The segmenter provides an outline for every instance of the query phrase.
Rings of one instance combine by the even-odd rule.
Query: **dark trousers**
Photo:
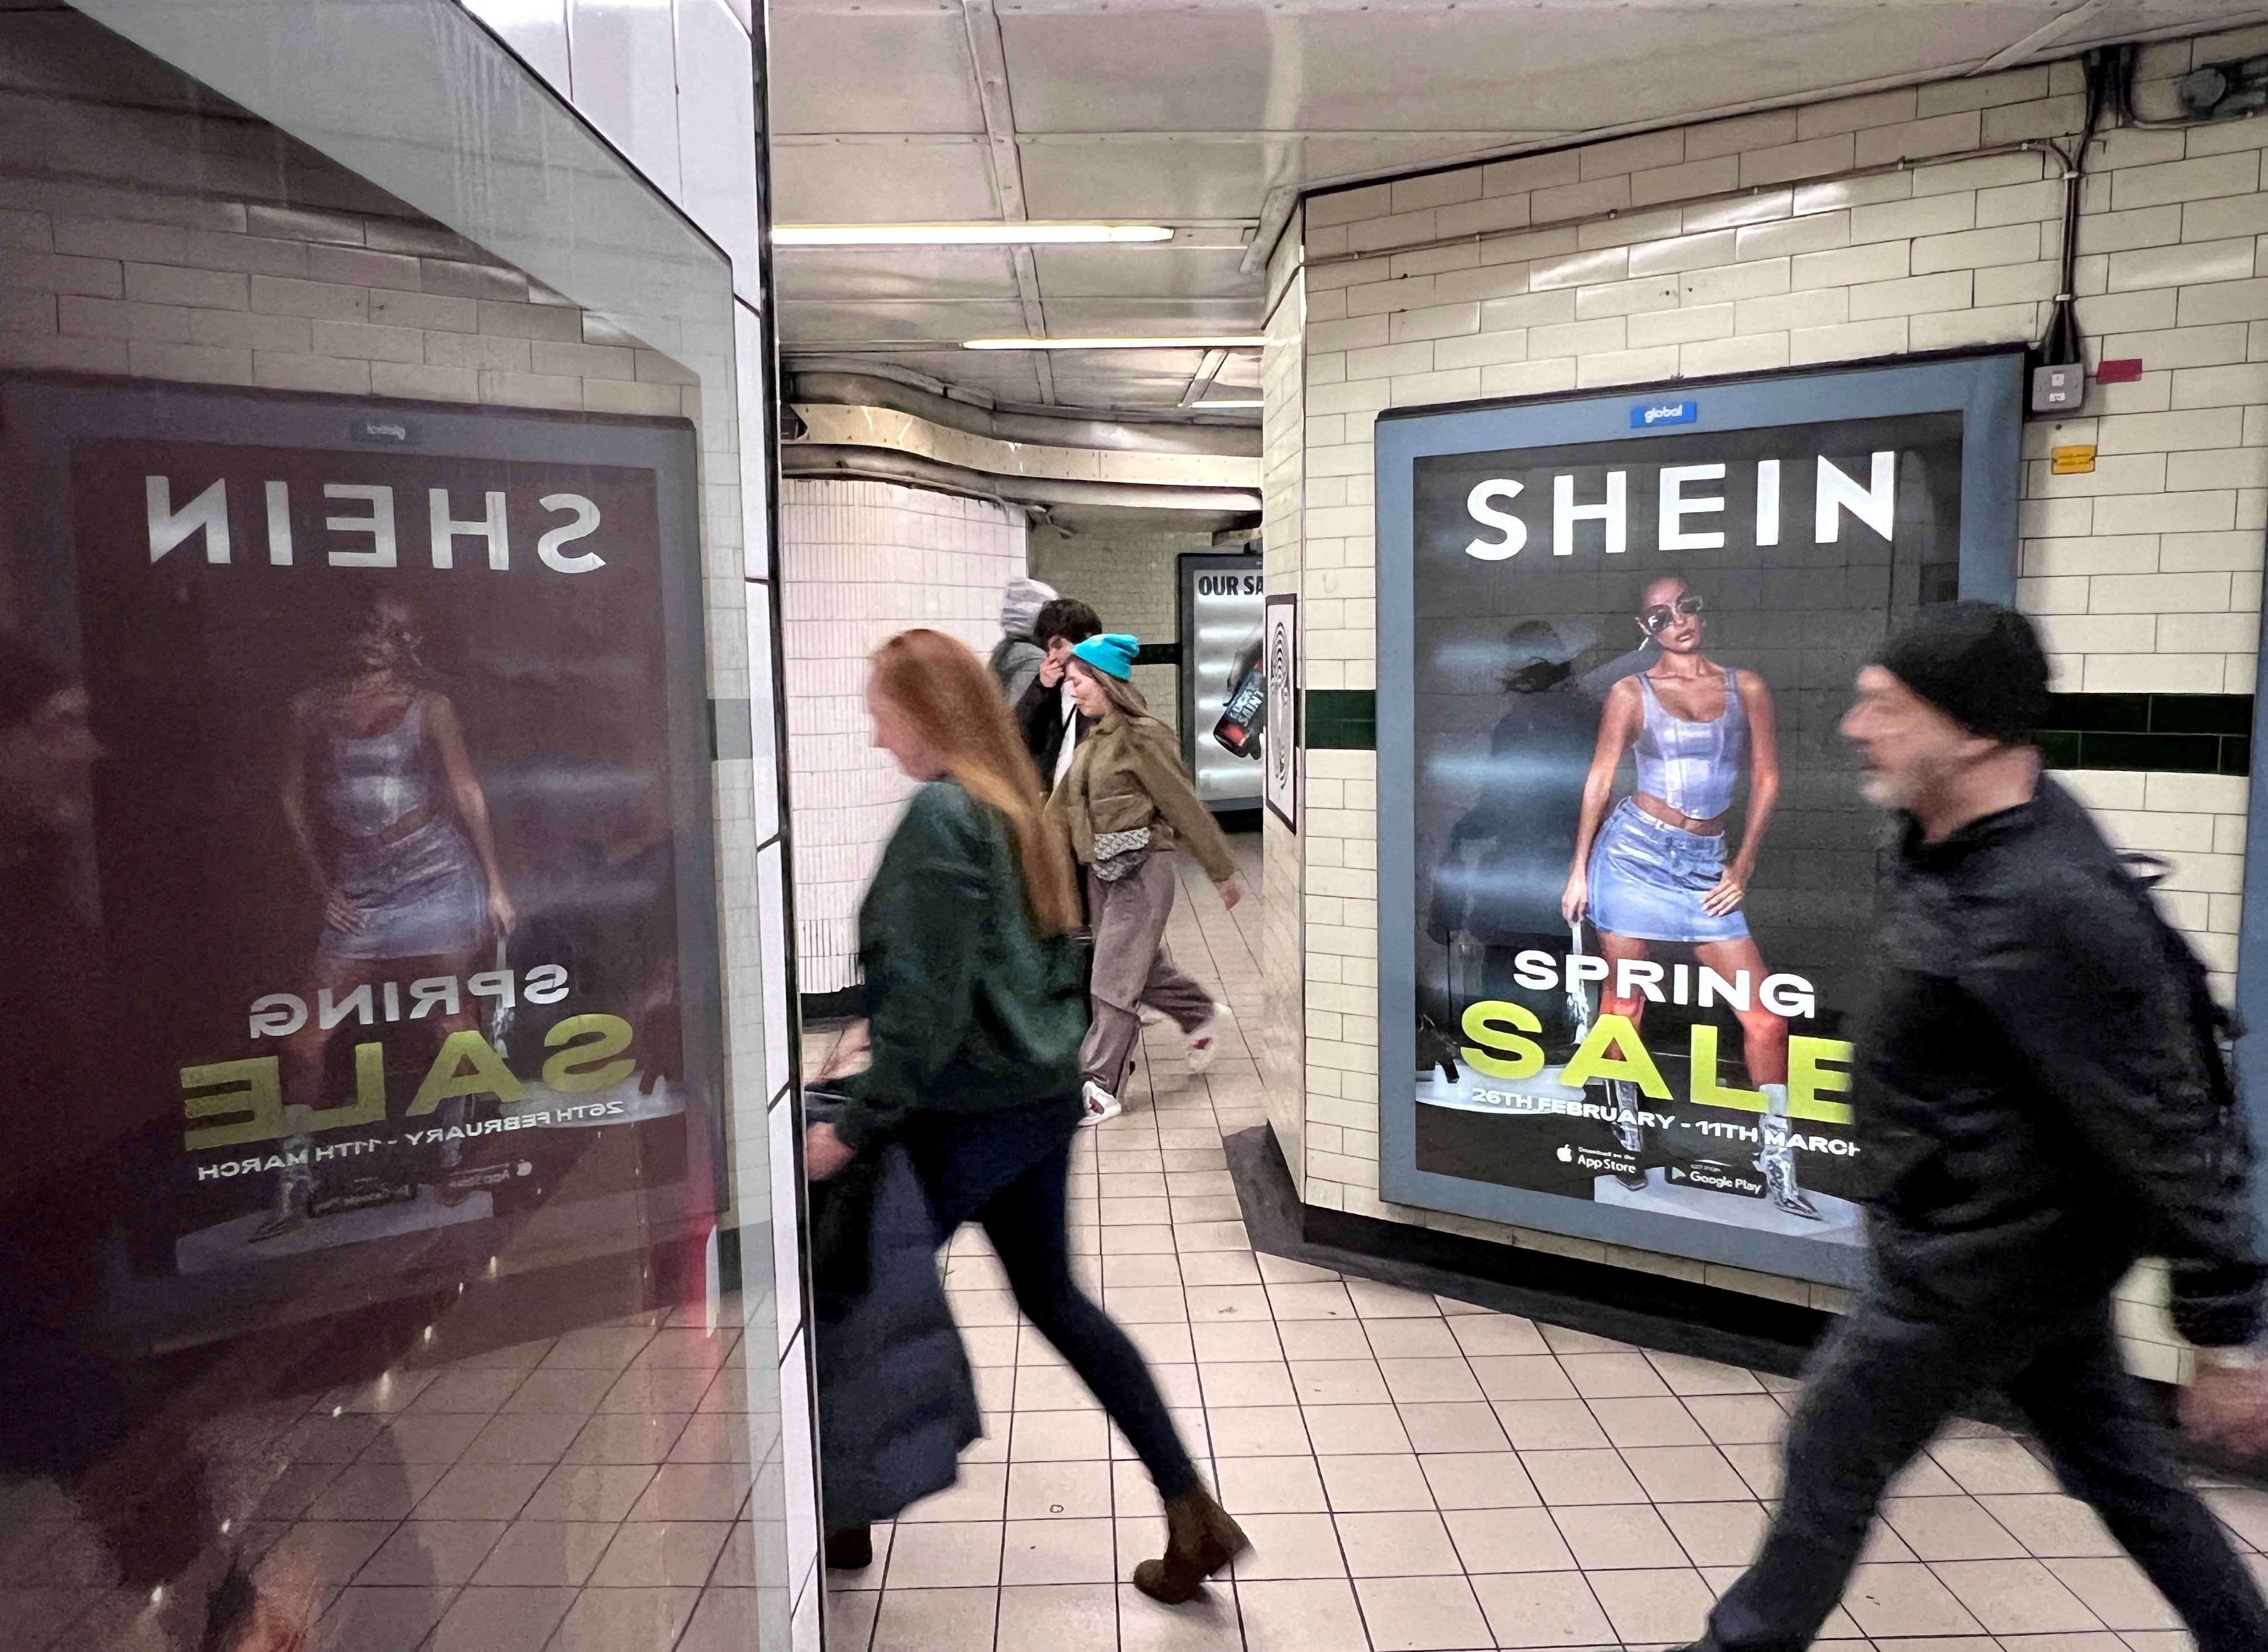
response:
[[[1999,1389],[2021,1411],[2066,1490],[2091,1505],[2194,1634],[2200,1652],[2257,1652],[2268,1644],[2268,1605],[2210,1512],[2191,1491],[2120,1358],[2107,1301],[2066,1325],[2029,1332],[1999,1324],[1948,1325],[1875,1293],[1856,1307],[1815,1357],[1787,1439],[1784,1499],[1758,1558],[1711,1615],[1710,1642],[1727,1652],[1801,1652],[1840,1600],[1884,1489],[1964,1401]]]
[[[1170,1499],[1197,1487],[1199,1478],[1144,1359],[1120,1327],[1079,1288],[1071,1274],[1066,1215],[1068,1162],[1082,1104],[1077,1094],[976,1116],[935,1112],[918,1114],[902,1138],[925,1186],[941,1246],[968,1220],[981,1223],[1003,1265],[1018,1307],[1079,1375],[1140,1457],[1162,1497]]]

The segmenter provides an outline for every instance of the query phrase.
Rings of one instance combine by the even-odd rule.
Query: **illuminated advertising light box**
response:
[[[1915,607],[1959,595],[2014,600],[2021,358],[1997,355],[1381,417],[1377,425],[1381,1195],[1388,1200],[1800,1278],[1848,1283],[1859,1274],[1867,1163],[1852,1123],[1852,1051],[1885,818],[1863,800],[1837,726],[1867,656]]]
[[[1268,685],[1263,652],[1264,594],[1260,558],[1255,556],[1189,553],[1177,558],[1180,589],[1180,691],[1183,752],[1198,798],[1216,811],[1256,809],[1262,799]]]
[[[718,985],[694,427],[683,421],[374,405],[317,396],[16,379],[1,383],[20,635],[84,682],[104,755],[68,847],[97,933],[106,992],[91,1031],[109,1052],[104,1118],[53,1120],[53,1129],[139,1142],[135,1267],[232,1299],[312,1271],[383,1288],[409,1268],[495,1255],[509,1235],[522,1259],[695,1232],[718,1206]]]

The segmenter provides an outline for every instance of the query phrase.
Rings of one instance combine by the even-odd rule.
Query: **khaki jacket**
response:
[[[1096,836],[1149,828],[1152,849],[1170,851],[1177,836],[1192,852],[1212,881],[1221,883],[1235,874],[1236,867],[1228,844],[1210,811],[1198,800],[1182,768],[1173,731],[1155,718],[1130,719],[1114,707],[1079,741],[1071,766],[1048,802],[1048,813],[1067,833],[1079,862],[1092,865]]]

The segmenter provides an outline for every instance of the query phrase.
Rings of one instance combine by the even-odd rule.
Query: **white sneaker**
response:
[[[1203,1073],[1211,1066],[1218,1052],[1220,1036],[1233,1018],[1229,1007],[1217,1001],[1209,1018],[1188,1036],[1187,1051],[1189,1070],[1193,1073]]]
[[[1086,1080],[1083,1087],[1083,1113],[1079,1122],[1082,1128],[1097,1126],[1119,1115],[1123,1110],[1118,1099],[1093,1080]]]

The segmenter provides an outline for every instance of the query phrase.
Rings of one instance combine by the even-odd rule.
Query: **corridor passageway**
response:
[[[1255,1251],[1241,1214],[1220,1139],[1263,1123],[1249,1047],[1227,1049],[1204,1077],[1186,1074],[1171,1024],[1151,1027],[1128,1110],[1074,1149],[1073,1235],[1081,1275],[1144,1349],[1204,1468],[1253,1538],[1254,1550],[1196,1606],[1167,1611],[1123,1581],[1163,1535],[1154,1490],[1086,1390],[1017,1314],[982,1233],[964,1228],[947,1257],[946,1284],[976,1369],[988,1434],[964,1456],[961,1484],[878,1530],[872,1567],[828,1575],[830,1647],[843,1652],[1478,1652],[1484,1648],[1657,1648],[1691,1640],[1709,1604],[1749,1559],[1777,1490],[1778,1442],[1796,1385],[1786,1378],[1629,1345]],[[2187,1640],[2134,1565],[2020,1439],[1983,1424],[1959,1424],[1900,1480],[1829,1642],[1911,1652],[2176,1652]],[[1263,904],[1256,840],[1235,839],[1255,900],[1226,914],[1187,856],[1169,942],[1182,966],[1223,987],[1244,1029],[1258,1024]],[[2267,1577],[2268,1493],[2224,1486],[2209,1500]],[[808,1031],[806,1060],[815,1065],[837,1033]]]

